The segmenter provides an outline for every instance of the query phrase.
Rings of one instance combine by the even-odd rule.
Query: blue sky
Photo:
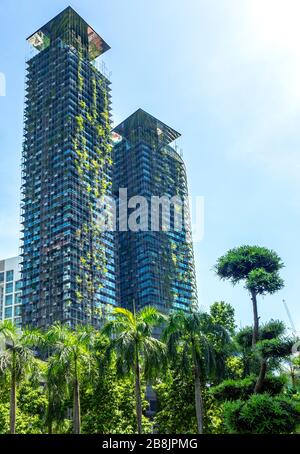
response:
[[[235,306],[238,324],[252,323],[250,298],[241,286],[233,288],[229,283],[219,281],[212,270],[217,258],[230,248],[243,244],[258,244],[276,250],[287,265],[282,273],[286,283],[285,289],[277,294],[259,300],[259,311],[263,321],[278,317],[288,322],[282,303],[283,297],[287,301],[296,327],[300,331],[299,295],[300,155],[300,46],[300,3],[296,0],[120,0],[75,0],[71,2],[60,0],[24,0],[12,1],[2,0],[0,15],[0,71],[6,75],[6,97],[0,97],[0,259],[17,254],[19,245],[19,196],[23,117],[25,57],[29,50],[24,39],[70,3],[112,47],[103,57],[112,74],[113,114],[116,125],[140,106],[182,133],[179,146],[183,148],[191,196],[205,196],[205,232],[203,240],[195,245],[195,253],[200,306],[207,308],[214,300],[225,300]]]

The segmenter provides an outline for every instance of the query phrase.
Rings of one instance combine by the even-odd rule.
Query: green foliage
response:
[[[83,130],[84,124],[84,120],[82,116],[78,115],[77,117],[76,115],[77,128],[78,126],[79,131]]]
[[[235,312],[233,307],[229,304],[222,301],[213,303],[210,307],[210,313],[213,323],[218,324],[222,326],[232,334],[234,333],[236,327],[235,322]]]
[[[228,356],[226,359],[226,370],[228,378],[235,379],[240,379],[243,377],[244,373],[244,363],[243,359],[239,356]]]
[[[219,402],[213,398],[212,394],[206,391],[205,396],[205,432],[209,434],[221,434],[225,432],[223,413],[223,405]]]
[[[181,367],[183,372],[188,374],[194,369],[195,365],[199,366],[203,377],[212,376],[216,370],[216,360],[215,362],[216,351],[219,346],[219,341],[224,346],[229,340],[228,333],[220,324],[214,323],[212,318],[209,314],[193,312],[187,314],[182,312],[178,312],[171,315],[163,336],[166,342],[167,346],[168,355],[171,361],[176,361]]]
[[[258,331],[259,319],[257,315],[257,303],[256,299],[257,295],[273,294],[284,287],[284,281],[279,275],[279,271],[284,265],[281,259],[276,252],[263,247],[253,246],[242,246],[237,248],[229,250],[226,254],[218,259],[215,268],[217,275],[224,280],[226,279],[231,281],[233,285],[238,283],[244,281],[246,289],[250,292],[254,309],[254,324],[252,340],[253,346],[256,342]]]
[[[142,402],[143,398],[142,387],[142,378],[148,383],[155,379],[160,371],[164,369],[166,356],[165,353],[165,345],[153,335],[153,330],[161,325],[165,319],[154,307],[147,306],[136,313],[122,308],[117,308],[113,311],[111,320],[107,322],[102,332],[110,337],[110,343],[106,351],[106,358],[111,360],[113,353],[116,357],[116,367],[118,376],[134,377],[136,408],[136,417],[138,433],[142,433],[143,428],[142,425]]]
[[[40,415],[35,415],[31,413],[24,413],[17,409],[16,414],[16,432],[19,434],[40,434],[44,433],[44,427],[43,420],[38,416]],[[9,434],[9,405],[7,402],[6,404],[0,403],[0,434]]]
[[[258,268],[250,271],[247,277],[246,288],[251,292],[262,295],[275,293],[284,287],[284,282],[277,271],[271,273],[266,271],[262,268]]]
[[[197,424],[195,408],[195,401],[194,378],[192,373],[188,374],[183,374],[181,369],[170,369],[165,377],[155,385],[155,390],[157,394],[157,412],[154,419],[154,425],[155,429],[158,433],[169,434],[192,434],[197,433]],[[205,387],[202,388],[204,415],[204,432],[216,434],[224,432],[222,407],[220,403],[215,400]]]
[[[123,308],[118,308],[113,311],[113,317],[104,325],[103,333],[110,337],[110,345],[107,351],[108,356],[115,350],[117,357],[117,370],[120,376],[131,374],[136,355],[139,355],[143,366],[143,375],[148,380],[155,378],[160,368],[163,367],[165,358],[165,348],[164,344],[153,336],[153,330],[161,325],[164,320],[163,316],[154,308],[150,307],[146,307],[137,313],[133,313]]]
[[[259,332],[259,339],[262,340],[268,340],[280,337],[280,336],[284,335],[286,329],[285,325],[282,321],[278,320],[274,320],[272,318],[270,321],[262,325]]]
[[[46,411],[48,403],[43,387],[39,386],[33,387],[31,383],[28,382],[23,384],[20,388],[18,395],[18,400],[20,411],[25,414],[30,415],[35,415],[42,419],[44,418]]]
[[[235,327],[234,308],[229,304],[222,301],[213,303],[210,308],[210,317],[206,318],[210,320],[211,326],[208,325],[208,336],[213,346],[214,352],[215,369],[214,374],[214,382],[216,383],[230,376],[230,371],[228,368],[228,359],[232,353],[232,346],[231,337],[235,331]],[[214,325],[215,329],[211,329]]]
[[[97,379],[94,384],[84,387],[82,395],[82,432],[89,434],[95,433],[108,434],[116,434],[120,433],[127,434],[132,434],[136,432],[135,398],[132,377],[127,378],[123,377],[121,379],[117,377],[115,365],[113,364],[104,368],[97,376]],[[143,433],[150,433],[152,425],[147,417],[143,416]],[[148,404],[144,399],[143,406],[145,410]]]
[[[74,433],[80,433],[80,387],[83,380],[91,371],[94,361],[94,357],[91,352],[93,347],[94,337],[94,330],[88,327],[77,327],[74,331],[66,325],[54,324],[48,331],[45,336],[45,345],[53,351],[49,359],[49,363],[47,379],[49,404],[47,414],[47,421],[49,425],[55,421],[59,423],[63,422],[63,408],[60,396],[64,396],[72,402],[73,406],[73,429]]]
[[[238,332],[235,337],[235,340],[238,346],[242,349],[250,349],[252,346],[252,332],[253,328],[251,326],[248,326],[241,328]]]
[[[262,325],[259,330],[259,335],[258,340],[261,341],[269,340],[280,337],[284,334],[286,329],[284,323],[278,320],[270,320],[269,322]],[[244,348],[248,349],[252,348],[252,326],[246,326],[238,331],[235,337],[235,341],[236,341],[240,348]]]
[[[45,336],[46,346],[51,348],[53,353],[49,359],[53,374],[57,373],[60,377],[60,379],[64,379],[66,384],[72,386],[75,377],[77,376],[79,380],[89,371],[90,365],[93,360],[91,353],[93,342],[93,330],[88,327],[82,327],[78,326],[74,331],[66,325],[54,324],[48,331]]]
[[[136,433],[138,412],[136,387],[138,369],[139,373],[142,422],[142,432],[147,433],[186,434],[199,432],[199,415],[196,411],[195,389],[201,390],[201,415],[205,433],[289,433],[295,431],[295,425],[299,419],[300,403],[299,391],[297,387],[296,370],[299,366],[299,359],[289,357],[293,341],[285,337],[285,326],[281,321],[273,320],[260,326],[257,345],[252,348],[252,327],[244,327],[231,339],[235,327],[233,308],[224,302],[216,302],[211,306],[210,313],[175,313],[167,318],[150,307],[136,313],[120,308],[111,312],[109,320],[105,322],[103,330],[97,331],[90,327],[82,327],[72,330],[66,326],[55,325],[45,333],[26,330],[22,333],[9,322],[0,323],[0,333],[6,344],[6,348],[0,355],[0,433],[10,432],[9,418],[11,381],[13,364],[17,365],[16,384],[17,397],[16,418],[16,433],[68,433],[72,432],[71,410],[74,403],[74,389],[77,380],[81,412],[81,431],[87,434]],[[148,404],[145,398],[146,387],[150,382],[157,395],[157,410],[153,421],[145,416]],[[265,377],[260,394],[253,394],[261,358],[265,358],[268,363],[269,374]],[[283,359],[290,367],[293,374],[292,386],[287,383],[287,373],[279,375],[282,370]],[[165,326],[164,337],[159,341],[152,333],[161,323]],[[45,354],[44,361],[36,359],[36,350]],[[12,362],[12,351],[16,354],[16,363]]]
[[[283,397],[272,397],[267,394],[258,394],[250,397],[246,402],[238,400],[233,402],[228,402],[224,404],[224,421],[226,429],[229,433],[254,434],[276,434],[291,433],[295,430],[300,414],[296,407],[292,401]]]
[[[293,342],[291,339],[282,339],[277,338],[273,339],[265,339],[258,342],[256,346],[256,350],[265,358],[283,358],[290,355],[292,350]]]
[[[0,350],[0,375],[5,375],[10,377],[13,369],[15,370],[15,380],[17,385],[23,378],[28,376],[34,366],[35,358],[32,347],[38,340],[38,334],[34,331],[28,331],[20,332],[16,326],[10,320],[6,320],[0,324],[0,340],[5,342],[5,349]]]
[[[136,427],[135,404],[135,400],[132,376],[119,378],[117,373],[115,357],[109,362],[106,361],[106,352],[110,341],[99,332],[95,338],[94,349],[95,361],[91,375],[92,380],[87,379],[83,384],[82,399],[82,425],[83,433],[134,433]],[[147,425],[146,417],[143,424]]]
[[[223,279],[230,279],[234,285],[241,280],[245,280],[253,270],[262,269],[268,273],[273,273],[279,271],[284,265],[277,253],[264,247],[254,246],[243,246],[229,250],[226,254],[218,259],[215,269],[218,275]]]
[[[74,291],[76,299],[90,319],[90,325],[99,326],[106,307],[103,303],[99,308],[96,296],[102,286],[104,275],[107,271],[107,258],[103,246],[104,238],[96,221],[97,203],[102,196],[109,194],[108,172],[104,171],[104,167],[112,166],[111,153],[110,133],[111,127],[109,114],[108,85],[106,79],[99,74],[94,68],[90,67],[93,72],[90,86],[83,70],[83,49],[79,46],[78,51],[77,74],[78,104],[78,114],[75,118],[75,126],[73,146],[76,156],[74,162],[78,178],[78,196],[83,199],[87,210],[85,223],[76,235],[77,247],[80,252],[80,269],[77,276]],[[87,140],[84,129],[91,131],[93,146],[92,152],[87,145]],[[88,107],[83,98],[87,94],[91,95],[91,102]],[[71,306],[71,301],[67,306],[69,312],[66,317],[70,316]]]
[[[182,374],[188,377],[193,376],[194,380],[194,400],[197,422],[197,432],[201,434],[204,428],[203,393],[201,388],[205,389],[205,383],[209,378],[216,377],[221,373],[218,367],[220,363],[215,361],[216,355],[223,356],[221,349],[226,347],[229,337],[225,328],[217,323],[215,323],[210,315],[205,313],[194,312],[188,313],[178,312],[172,314],[166,327],[163,334],[163,338],[166,342],[168,356],[172,366],[180,369]]]
[[[158,433],[169,434],[189,434],[197,433],[197,424],[194,397],[194,379],[192,375],[183,374],[181,370],[176,370],[174,371],[170,371],[165,377],[163,381],[161,380],[156,384],[155,389],[157,396],[158,410],[154,420],[154,426]]]
[[[258,337],[258,341],[254,350],[252,347],[252,326],[247,326],[241,329],[236,335],[234,339],[240,353],[241,360],[243,361],[244,367],[243,375],[245,376],[250,373],[258,373],[259,367],[259,359],[262,357],[268,360],[268,366],[269,370],[278,368],[281,359],[290,356],[293,342],[291,339],[285,337],[285,327],[284,323],[278,320],[272,320],[260,326]]]
[[[225,380],[220,384],[214,387],[212,387],[210,391],[212,395],[217,401],[236,400],[244,400],[253,394],[253,390],[256,382],[256,376],[250,376],[243,379],[237,380]],[[285,382],[284,377],[278,376],[270,376],[272,375],[266,377],[264,383],[262,391],[263,393],[266,392],[273,396],[275,396],[281,393],[283,389]]]
[[[35,387],[30,381],[22,383],[18,392],[18,407],[16,411],[16,432],[20,434],[40,434],[45,433],[45,421],[44,417],[47,405],[47,400],[43,388],[39,386]],[[6,392],[3,393],[0,405],[0,434],[9,433],[9,413],[8,390],[6,387]]]

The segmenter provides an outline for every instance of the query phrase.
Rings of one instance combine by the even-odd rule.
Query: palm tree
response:
[[[177,312],[170,316],[168,324],[163,333],[163,338],[166,342],[168,356],[171,362],[178,364],[182,371],[188,375],[192,370],[194,378],[195,404],[198,432],[199,434],[203,434],[203,405],[202,388],[203,384],[201,381],[204,376],[212,372],[214,367],[214,352],[212,335],[219,334],[220,338],[227,338],[227,333],[221,326],[213,322],[208,314],[193,312],[191,313]]]
[[[46,389],[48,401],[48,403],[45,421],[48,428],[48,434],[53,434],[54,423],[56,427],[56,430],[61,427],[65,419],[66,403],[69,393],[68,384],[66,380],[64,366],[60,367],[59,361],[57,355],[53,355],[47,362],[47,368],[45,376]]]
[[[19,382],[28,375],[34,368],[35,362],[35,353],[32,347],[34,346],[38,337],[38,332],[26,330],[22,332],[10,321],[6,320],[0,324],[0,337],[3,342],[3,347],[0,351],[0,373],[4,375],[8,375],[10,382],[10,433],[15,435],[16,431],[17,389]]]
[[[137,427],[138,433],[142,434],[142,403],[141,380],[142,371],[145,379],[150,380],[155,377],[164,364],[165,352],[165,345],[153,336],[153,329],[161,324],[164,320],[164,316],[153,307],[147,306],[136,313],[123,308],[116,308],[113,312],[114,318],[106,323],[102,332],[110,337],[110,344],[107,350],[108,358],[114,350],[117,356],[117,370],[120,375],[128,375],[133,373],[135,384],[135,394]]]
[[[93,332],[92,328],[82,327],[78,327],[74,330],[65,325],[55,324],[45,335],[48,346],[53,352],[49,360],[48,379],[48,394],[52,400],[48,410],[48,415],[49,427],[51,430],[51,413],[54,413],[53,407],[58,400],[57,397],[59,392],[63,390],[68,390],[73,397],[73,434],[80,434],[81,428],[80,393],[80,384],[83,374],[90,372],[93,362],[93,357],[91,353],[93,342]]]

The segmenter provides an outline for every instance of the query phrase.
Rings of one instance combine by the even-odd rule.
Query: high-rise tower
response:
[[[22,171],[22,216],[23,220],[22,281],[23,324],[45,328],[57,320],[73,326],[79,323],[98,324],[100,316],[108,305],[115,305],[115,276],[112,232],[101,233],[97,225],[97,212],[98,202],[103,196],[111,193],[111,175],[112,167],[110,137],[110,81],[96,68],[95,59],[110,48],[105,42],[72,8],[68,7],[27,39],[36,54],[27,61],[27,75],[25,117],[25,132]]]
[[[133,213],[130,199],[137,196],[145,199],[148,211],[140,222],[141,226],[140,231],[132,231],[129,226],[124,228],[124,217],[121,207],[124,201],[119,202],[119,223],[116,236],[118,251],[118,282],[121,304],[130,309],[135,305],[137,309],[149,305],[153,305],[163,312],[178,310],[190,311],[197,303],[193,250],[190,236],[189,213],[186,209],[184,222],[184,210],[180,211],[183,207],[187,208],[187,180],[184,162],[175,149],[170,144],[181,135],[173,129],[140,108],[113,130],[116,137],[113,155],[114,165],[114,194],[118,198],[120,188],[127,188],[126,206],[129,201],[128,217]],[[165,212],[161,205],[153,207],[153,196],[165,203]],[[181,203],[168,206],[174,196]],[[181,225],[176,223],[178,209],[182,221]],[[136,199],[139,205],[144,204],[143,200]]]

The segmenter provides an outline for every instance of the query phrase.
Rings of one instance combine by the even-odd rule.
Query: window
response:
[[[21,290],[22,285],[22,281],[20,280],[16,282],[15,285],[15,291]]]
[[[9,308],[5,308],[5,319],[13,317],[12,316],[12,307],[7,307]]]
[[[6,285],[6,290],[5,288],[6,293],[12,293],[13,291],[13,282],[8,283]]]
[[[15,306],[15,311],[14,315],[17,316],[21,316],[22,314],[22,307],[21,305],[19,306]]]
[[[19,328],[21,328],[22,324],[22,318],[20,317],[18,317],[14,319],[15,325]]]
[[[15,293],[15,305],[18,304],[22,303],[21,302],[21,293],[17,293],[16,295]]]
[[[13,295],[6,295],[5,300],[5,306],[9,306],[13,304]]]
[[[12,270],[10,270],[6,272],[6,279],[7,283],[9,281],[13,281],[14,275],[14,271]]]
[[[0,283],[3,283],[4,281],[4,274],[2,271],[0,274]]]

